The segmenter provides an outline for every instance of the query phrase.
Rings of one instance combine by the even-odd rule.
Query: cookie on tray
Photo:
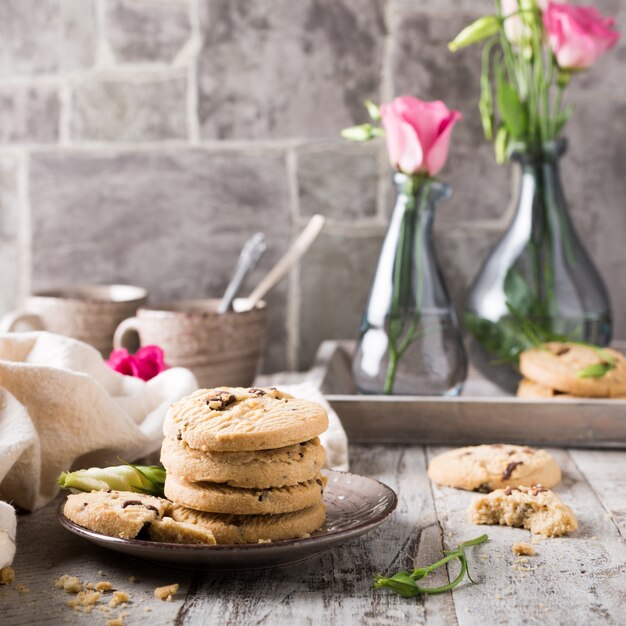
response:
[[[229,515],[196,511],[179,505],[172,505],[167,514],[177,521],[188,523],[205,528],[212,532],[218,544],[236,544],[275,541],[305,537],[321,528],[325,522],[326,512],[324,504],[320,503],[311,507],[288,513],[273,515]]]
[[[549,342],[540,347],[524,351],[520,356],[520,370],[523,376],[546,387],[579,397],[604,397],[609,398],[626,396],[626,358],[620,353],[609,348],[600,348],[573,343]],[[601,375],[584,376],[589,367],[598,367]],[[612,367],[602,374],[602,368],[605,364]]]
[[[556,390],[526,378],[523,378],[519,383],[516,395],[518,398],[537,399],[548,399],[552,398],[561,399],[571,399],[576,397],[572,395],[560,392]]]
[[[161,449],[161,461],[168,472],[177,476],[183,476],[187,482],[205,482],[224,483],[233,487],[256,488],[281,487],[287,485],[293,485],[313,479],[318,475],[324,464],[325,452],[318,437],[311,440],[276,449],[238,452],[205,452],[189,447],[185,442],[165,438]]]
[[[290,512],[320,504],[326,479],[321,475],[311,480],[293,485],[275,488],[260,489],[256,488],[238,488],[216,483],[192,483],[168,473],[165,484],[165,496],[174,502],[195,510],[219,513],[248,515],[261,514],[274,514]]]
[[[192,448],[204,451],[250,451],[285,447],[315,438],[328,428],[328,419],[325,409],[317,403],[295,398],[274,388],[265,389],[218,387],[220,388],[199,390],[172,405],[165,419],[164,432],[167,437],[186,443]]]
[[[561,479],[561,470],[555,460],[547,451],[523,446],[504,444],[491,444],[489,445],[470,446],[448,451],[433,458],[428,466],[428,476],[435,482],[441,485],[463,489],[487,492],[508,486],[532,485],[538,483],[551,487],[559,483]]]
[[[109,536],[128,539],[135,538],[143,530],[145,526],[162,518],[169,504],[167,500],[160,498],[132,492],[118,491],[94,491],[85,493],[70,494],[64,506],[64,513],[67,518],[81,526]]]
[[[564,504],[555,493],[540,484],[529,487],[525,486],[499,489],[489,494],[475,497],[470,506],[468,513],[468,518],[471,523],[478,524],[503,525],[528,529],[534,534],[549,537],[561,536],[577,529],[578,525],[576,518],[571,508]]]

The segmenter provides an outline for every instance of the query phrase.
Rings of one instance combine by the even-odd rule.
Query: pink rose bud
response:
[[[140,348],[135,354],[130,354],[127,349],[123,348],[112,351],[108,360],[104,361],[113,369],[122,374],[139,378],[147,382],[169,367],[165,364],[163,351],[160,347],[152,345]]]
[[[603,17],[593,6],[576,6],[566,3],[558,3],[551,1],[543,14],[543,22],[553,51],[560,68],[574,70],[587,68],[600,56],[615,45],[620,37],[620,33],[612,28],[615,23],[612,17]]]
[[[463,116],[457,111],[448,109],[442,101],[427,102],[411,96],[401,96],[388,103],[381,105],[380,109],[390,161],[394,168],[406,174],[426,173],[434,177],[443,167],[447,161],[450,137],[453,126]]]

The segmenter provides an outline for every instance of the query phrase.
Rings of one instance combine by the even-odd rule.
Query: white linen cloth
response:
[[[30,511],[46,505],[58,492],[56,481],[59,473],[74,466],[84,467],[120,464],[120,459],[131,461],[156,451],[161,446],[163,421],[169,405],[198,388],[192,372],[182,368],[170,368],[147,382],[117,373],[107,366],[99,352],[87,344],[62,336],[44,332],[30,333],[0,333],[0,499]],[[7,503],[0,503],[0,567],[10,564],[13,556],[15,535],[15,516]]]

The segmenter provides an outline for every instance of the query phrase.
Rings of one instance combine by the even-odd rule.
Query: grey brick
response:
[[[132,80],[90,78],[74,86],[72,97],[71,138],[77,141],[116,141],[135,142],[183,139],[187,138],[186,115],[186,75],[158,75]]]
[[[59,63],[59,38],[61,30],[61,23],[58,0],[4,0],[0,5],[0,75],[31,74],[56,71]]]
[[[221,296],[244,241],[256,230],[266,231],[270,247],[242,293],[247,293],[285,250],[290,234],[290,224],[284,156],[275,152],[260,151],[247,155],[231,152],[212,153],[203,150],[182,149],[176,150],[109,152],[102,154],[73,151],[33,154],[30,171],[32,226],[32,274],[35,289],[72,282],[126,282],[145,286],[150,290],[152,302],[184,297]],[[284,280],[269,296],[270,320],[268,339],[267,367],[272,370],[284,368],[286,285]]]
[[[118,62],[126,63],[141,62],[161,62],[170,63],[188,40],[191,33],[189,14],[189,4],[185,2],[156,2],[148,0],[108,0],[105,4],[105,35]]]
[[[502,216],[509,201],[509,173],[495,163],[492,146],[483,137],[478,110],[480,65],[480,46],[464,49],[453,54],[447,48],[447,43],[466,25],[477,17],[478,13],[458,12],[447,14],[409,14],[398,19],[395,28],[392,52],[393,86],[395,96],[410,94],[426,100],[442,99],[449,107],[462,111],[464,119],[458,123],[453,132],[448,163],[440,175],[456,192],[443,206],[438,218],[443,222],[456,223],[460,220],[490,219]]]
[[[340,338],[345,339],[357,339],[361,320],[383,240],[384,228],[354,228],[351,232],[344,229],[337,231],[327,227],[313,245],[300,269],[301,291],[299,344],[300,342],[299,367],[305,369],[310,367],[320,343],[326,339]]]
[[[0,120],[0,143],[52,143],[58,141],[59,132],[60,105],[57,85],[45,85],[27,86],[19,84],[8,86],[0,86],[0,109],[2,113]]]
[[[376,216],[376,205],[378,174],[379,167],[378,163],[379,147],[375,145],[353,145],[337,143],[311,148],[297,154],[300,214],[307,217],[319,212],[333,220],[347,222],[356,219]]]
[[[63,71],[71,71],[92,68],[95,62],[97,43],[97,32],[95,0],[60,0],[62,37],[61,42],[60,66]]]
[[[383,3],[358,0],[269,0],[265,2],[251,2],[247,0],[203,0],[203,25],[204,43],[199,62],[199,112],[202,136],[207,139],[219,138],[336,137],[340,129],[365,118],[363,99],[379,100],[379,81],[384,34]]]
[[[19,260],[20,256],[18,227],[20,214],[20,204],[18,187],[19,169],[20,164],[17,156],[0,152],[0,268],[0,316],[14,308],[17,294],[19,278]]]

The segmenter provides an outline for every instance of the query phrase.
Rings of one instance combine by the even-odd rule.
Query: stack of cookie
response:
[[[164,427],[165,438],[160,458],[167,471],[164,495],[174,503],[167,514],[174,520],[196,524],[211,530],[218,543],[243,543],[294,538],[313,532],[322,526],[325,518],[325,508],[322,502],[324,479],[320,473],[325,459],[324,450],[317,436],[328,428],[328,418],[323,407],[315,403],[294,398],[275,389],[241,388],[223,388],[200,390],[176,403],[169,410]]]
[[[527,350],[520,355],[520,370],[524,378],[519,385],[516,396],[526,398],[574,398],[578,397],[613,398],[626,398],[626,359],[623,354],[611,349],[573,343],[557,342],[549,342],[538,348]]]

